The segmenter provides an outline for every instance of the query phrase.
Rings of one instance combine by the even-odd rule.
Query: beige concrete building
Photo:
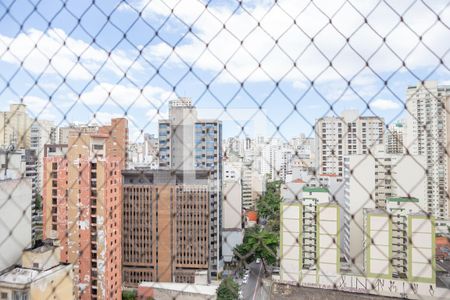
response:
[[[23,250],[20,266],[13,266],[3,271],[0,276],[0,299],[5,300],[14,300],[18,299],[23,300],[60,299],[75,299],[74,293],[73,274],[73,266],[69,264],[60,264],[60,252],[59,247],[49,244],[45,244],[36,248]]]
[[[17,148],[21,149],[25,149],[30,147],[30,135],[32,120],[27,113],[25,104],[11,104],[9,111],[4,112],[0,112],[0,147],[6,148],[10,145],[13,145]]]

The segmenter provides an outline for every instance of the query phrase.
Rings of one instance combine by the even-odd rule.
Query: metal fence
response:
[[[314,297],[314,288],[335,289],[336,300],[347,292],[418,299],[449,298],[449,161],[450,121],[448,107],[450,99],[450,10],[448,1],[297,1],[293,0],[205,1],[200,0],[52,1],[0,1],[0,267],[0,299],[117,299],[141,295],[145,298],[182,299],[192,294],[212,300],[218,292],[245,299]]]

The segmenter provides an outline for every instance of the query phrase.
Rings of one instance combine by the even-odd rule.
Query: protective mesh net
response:
[[[450,10],[448,1],[267,1],[136,0],[132,1],[7,1],[0,1],[0,270],[0,299],[54,298],[109,299],[131,298],[180,299],[196,293],[206,298],[233,299],[321,297],[353,297],[344,292],[415,299],[450,298],[449,227],[448,167],[450,79]]]

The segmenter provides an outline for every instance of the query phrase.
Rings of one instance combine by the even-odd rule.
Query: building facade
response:
[[[435,81],[425,81],[424,84],[420,84],[413,86],[409,86],[407,90],[407,115],[406,119],[407,127],[407,140],[406,145],[410,153],[417,155],[423,155],[426,157],[427,181],[427,211],[438,219],[448,219],[449,215],[449,197],[448,192],[449,180],[448,171],[450,162],[448,158],[447,150],[449,143],[450,124],[449,117],[450,86],[441,86]]]
[[[222,121],[206,119],[199,119],[196,108],[193,105],[191,99],[185,98],[180,98],[169,102],[169,119],[159,121],[159,169],[182,170],[188,171],[193,170],[205,170],[209,172],[211,179],[214,183],[211,187],[213,192],[210,207],[211,227],[209,231],[211,235],[210,240],[211,241],[210,254],[211,263],[210,270],[213,277],[217,276],[222,268],[222,202],[223,194],[222,190],[223,186],[222,145]]]
[[[280,262],[280,280],[293,283],[300,282],[317,282],[318,278],[325,280],[335,280],[340,271],[340,207],[337,203],[332,201],[328,189],[321,187],[302,186],[296,187],[290,185],[285,191],[281,208],[281,217],[280,228],[281,232],[280,251],[281,255]]]
[[[73,271],[73,266],[69,264],[61,264],[59,254],[60,249],[50,244],[45,244],[42,246],[33,248],[25,249],[22,254],[20,264],[9,268],[3,271],[0,276],[0,299],[14,300],[18,299],[22,300],[59,299],[76,299],[74,294]]]
[[[316,157],[317,159],[316,164],[318,174],[336,175],[342,179],[344,175],[344,156],[349,155],[364,155],[369,153],[370,149],[376,145],[384,144],[384,119],[374,116],[359,116],[357,111],[344,111],[340,117],[324,117],[317,120],[315,126],[316,141],[317,153]]]
[[[28,149],[30,146],[30,130],[32,123],[32,119],[28,116],[25,104],[11,104],[9,111],[4,112],[0,112],[0,147],[5,149],[11,145],[13,145],[18,149]]]
[[[122,177],[121,172],[126,166],[126,151],[128,147],[128,124],[126,119],[112,119],[111,125],[99,127],[96,132],[79,130],[74,130],[69,133],[69,145],[51,145],[47,147],[47,152],[44,161],[43,215],[44,223],[44,238],[59,239],[61,247],[61,262],[74,264],[74,277],[77,288],[75,294],[78,299],[108,299],[120,297],[122,280],[121,261],[121,225]]]
[[[211,182],[207,171],[194,171],[148,170],[144,171],[132,170],[123,171],[124,181],[123,222],[122,232],[123,238],[122,250],[124,282],[126,286],[136,287],[143,281],[165,282],[194,283],[196,275],[202,273],[209,274],[211,264],[209,255],[212,244],[210,230],[211,226],[210,209],[211,194],[210,189]]]
[[[343,252],[348,262],[351,262],[354,272],[363,271],[363,256],[364,218],[363,209],[387,209],[387,203],[389,199],[406,195],[420,199],[415,205],[417,211],[426,211],[426,180],[425,157],[400,154],[387,154],[382,144],[374,148],[370,155],[352,155],[345,158],[344,163],[345,168],[344,175],[345,186],[344,191],[344,229]]]
[[[391,198],[389,202],[395,202],[394,206],[391,211],[387,211],[379,209],[365,209],[365,222],[364,226],[366,233],[364,240],[365,271],[365,275],[370,278],[399,279],[409,282],[422,283],[436,285],[435,234],[435,230],[434,217],[430,217],[423,213],[414,213],[406,207],[418,199],[412,198]]]
[[[398,121],[389,125],[387,130],[385,139],[386,145],[386,153],[393,154],[401,154],[405,153],[407,148],[406,143],[406,125],[404,121]]]

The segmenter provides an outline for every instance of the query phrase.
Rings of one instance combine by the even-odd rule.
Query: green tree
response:
[[[254,261],[259,258],[263,262],[264,271],[267,272],[266,265],[272,265],[276,263],[277,259],[277,252],[279,240],[279,235],[275,233],[262,229],[258,226],[256,226],[247,230],[244,237],[243,243],[239,245],[234,249],[234,253],[236,260],[242,264],[246,263],[250,263]]]
[[[39,194],[36,195],[35,206],[36,210],[41,210],[42,200],[42,196]]]
[[[266,193],[257,202],[256,206],[259,216],[267,221],[267,229],[273,232],[278,232],[279,230],[280,207],[281,201],[280,189],[281,183],[280,181],[275,181],[273,182],[268,182],[266,185]]]
[[[123,290],[122,293],[122,300],[133,300],[137,299],[137,295],[136,291],[132,290]]]
[[[226,277],[221,283],[217,290],[217,299],[220,300],[233,300],[238,299],[239,295],[239,285],[234,281],[232,277]]]

